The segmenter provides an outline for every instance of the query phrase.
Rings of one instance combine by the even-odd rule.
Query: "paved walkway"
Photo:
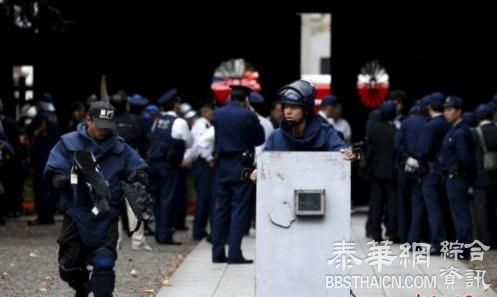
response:
[[[169,281],[170,286],[162,288],[157,297],[255,297],[255,265],[237,265],[211,264],[211,245],[204,241],[199,244],[185,260]],[[358,297],[419,297],[431,297],[435,296],[452,297],[497,297],[497,293],[491,289],[486,290],[473,288],[467,289],[465,276],[467,267],[465,263],[452,260],[443,261],[441,257],[431,257],[429,269],[422,263],[406,270],[396,259],[391,266],[384,266],[379,274],[377,267],[364,264],[352,267],[352,275],[358,275],[383,276],[387,275],[420,277],[425,275],[437,277],[436,288],[423,288],[419,289],[413,288],[380,288],[354,289],[354,294]],[[365,215],[352,216],[352,228],[351,233],[352,241],[358,243],[357,256],[362,259],[366,259],[368,250],[367,240],[364,236]],[[457,271],[462,275],[462,279],[455,279],[455,290],[446,287],[445,277],[439,276],[441,268],[448,269],[451,265],[461,270]],[[253,258],[255,251],[255,235],[244,238],[243,245],[244,254],[248,258]],[[400,255],[400,250],[398,245],[392,245],[393,255]]]

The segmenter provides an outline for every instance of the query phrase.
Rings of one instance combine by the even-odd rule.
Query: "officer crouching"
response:
[[[49,185],[61,193],[61,207],[64,213],[64,218],[61,233],[58,239],[59,247],[58,261],[60,277],[76,290],[75,296],[87,296],[92,291],[95,297],[103,297],[112,296],[115,282],[114,264],[117,257],[118,221],[119,210],[122,203],[122,181],[142,184],[144,188],[147,183],[146,164],[142,158],[115,133],[114,109],[109,103],[95,102],[90,107],[85,122],[78,125],[77,130],[63,135],[51,151],[45,170],[45,179]],[[92,265],[91,278],[86,265]],[[146,204],[150,206],[150,198],[146,195]],[[138,212],[137,217],[142,217]]]

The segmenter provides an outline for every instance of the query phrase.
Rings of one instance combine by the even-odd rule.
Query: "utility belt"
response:
[[[254,153],[248,152],[250,151],[246,151],[244,152],[228,152],[218,153],[217,156],[221,159],[234,160],[238,159],[241,160],[242,164],[245,166],[253,166],[254,158]]]
[[[441,174],[446,178],[452,179],[453,178],[464,178],[469,177],[469,173],[467,172],[455,169],[451,169],[447,170],[440,170],[440,174]]]
[[[238,152],[218,153],[218,155],[219,159],[234,160],[240,160],[244,168],[242,170],[240,175],[242,181],[246,181],[250,180],[250,175],[255,168],[254,161],[254,154],[248,151],[244,151],[246,152]]]

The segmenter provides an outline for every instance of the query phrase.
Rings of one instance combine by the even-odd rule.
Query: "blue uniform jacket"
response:
[[[475,148],[472,135],[468,126],[461,121],[453,126],[451,130],[445,136],[442,147],[437,157],[437,165],[440,170],[445,171],[457,171],[461,173],[473,175],[475,168]]]
[[[264,130],[259,121],[255,113],[248,110],[236,102],[231,102],[226,105],[216,110],[214,114],[215,142],[215,151],[218,156],[219,162],[216,173],[218,181],[240,181],[243,169],[249,167],[253,166],[253,158],[255,147],[264,143],[265,137]],[[241,154],[245,152],[251,153],[251,157],[247,159],[242,159]]]
[[[450,129],[451,125],[446,121],[442,114],[433,118],[426,123],[423,128],[423,132],[418,136],[420,137],[419,141],[418,150],[416,158],[425,164],[429,162],[435,162],[436,157],[440,150],[442,146],[444,137]]]
[[[140,169],[146,169],[147,165],[134,149],[127,145],[122,138],[116,135],[111,135],[100,143],[95,142],[87,133],[87,125],[79,124],[77,130],[63,135],[50,152],[49,158],[45,170],[45,178],[55,174],[69,175],[74,164],[73,157],[74,153],[79,150],[86,150],[92,152],[96,159],[102,175],[109,183],[111,195],[109,201],[111,209],[108,213],[95,215],[90,211],[94,206],[93,199],[82,179],[78,177],[78,184],[72,184],[71,187],[61,192],[61,209],[76,222],[82,241],[89,246],[98,246],[107,234],[107,229],[110,224],[118,215],[122,199],[122,193],[120,181],[133,172]]]
[[[394,147],[396,151],[401,162],[405,161],[408,157],[415,157],[418,147],[419,137],[424,133],[423,130],[424,126],[427,122],[427,119],[423,116],[418,115],[414,115],[406,119],[402,124],[399,130],[397,131],[394,142]]]
[[[346,146],[333,127],[320,117],[316,116],[311,118],[306,127],[302,138],[295,138],[292,134],[292,128],[287,126],[284,121],[281,124],[280,128],[273,131],[266,143],[265,150],[268,151],[338,151]]]

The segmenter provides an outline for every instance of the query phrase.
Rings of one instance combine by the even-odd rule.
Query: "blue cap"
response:
[[[409,110],[409,115],[413,115],[419,112],[420,107],[417,105],[413,105]]]
[[[491,102],[487,103],[487,105],[489,108],[491,112],[496,112],[497,110],[497,101],[489,101]]]
[[[430,105],[435,108],[440,108],[444,104],[445,96],[443,93],[439,92],[435,92],[430,95]]]
[[[481,104],[477,106],[478,107],[474,110],[474,114],[477,120],[478,121],[479,121],[486,118],[491,114],[491,110],[487,104]]]
[[[336,96],[332,95],[328,95],[322,98],[321,106],[335,106],[338,102],[338,100]]]
[[[156,113],[160,112],[160,110],[157,105],[153,104],[149,104],[145,109],[146,112],[151,113]]]
[[[251,92],[252,94],[252,90],[250,87],[243,85],[231,85],[229,86],[231,90],[230,98],[236,100],[245,100],[246,97],[250,97]]]
[[[158,99],[157,104],[160,105],[166,105],[174,100],[175,100],[179,101],[179,97],[177,96],[178,92],[179,91],[175,88],[172,89],[166,92]]]
[[[462,116],[464,122],[470,126],[476,126],[478,123],[478,121],[476,117],[474,112],[464,112]]]
[[[249,102],[255,104],[263,103],[265,100],[264,98],[260,93],[256,92],[251,92],[249,96]]]
[[[137,106],[141,106],[141,107],[145,106],[149,104],[149,100],[143,97],[143,96],[139,94],[135,94],[130,97],[128,97],[128,102],[130,105]]]
[[[431,103],[431,96],[429,95],[425,95],[427,96],[422,97],[420,101],[420,106],[421,108],[425,108],[429,106]]]
[[[388,100],[383,102],[379,109],[381,113],[382,119],[387,121],[395,119],[397,107],[395,103],[396,102],[390,101],[392,100]]]
[[[456,96],[448,96],[445,100],[444,104],[443,105],[444,108],[454,107],[455,108],[462,108],[463,104],[463,102],[461,98]]]

